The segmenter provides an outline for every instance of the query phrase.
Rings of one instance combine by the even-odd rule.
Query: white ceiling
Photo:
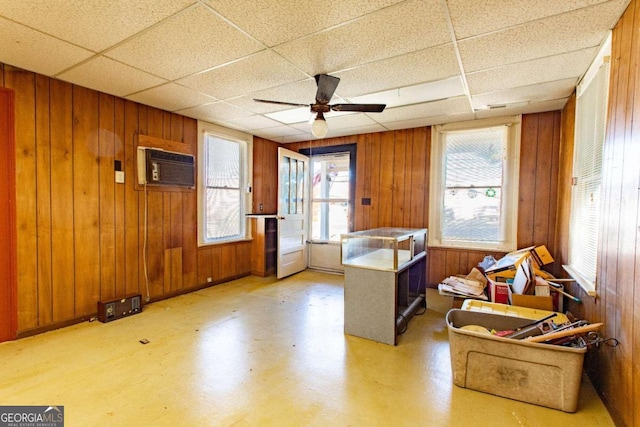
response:
[[[311,139],[308,109],[258,103],[253,98],[309,104],[314,102],[316,88],[313,76],[324,72],[342,79],[331,103],[388,103],[384,113],[328,113],[329,137],[407,128],[500,115],[548,111],[562,108],[595,56],[600,44],[626,8],[629,0],[229,0],[0,0],[0,62],[9,64],[103,92],[284,143]]]

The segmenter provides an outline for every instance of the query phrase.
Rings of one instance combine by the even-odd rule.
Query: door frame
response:
[[[0,213],[0,234],[6,234],[6,238],[0,239],[5,242],[0,245],[0,259],[0,270],[4,270],[0,284],[6,280],[6,288],[0,287],[0,311],[10,315],[0,317],[0,342],[16,339],[17,335],[17,261],[16,252],[17,248],[16,221],[15,136],[15,91],[0,87],[0,199],[7,198],[7,209]]]

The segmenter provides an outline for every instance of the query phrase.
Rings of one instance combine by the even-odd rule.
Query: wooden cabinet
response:
[[[251,215],[253,239],[252,248],[252,275],[265,277],[276,273],[277,253],[277,220],[275,215]]]

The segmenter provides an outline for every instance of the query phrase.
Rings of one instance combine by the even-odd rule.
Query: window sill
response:
[[[568,274],[573,278],[584,291],[588,295],[595,298],[597,295],[595,284],[587,280],[577,272],[574,268],[569,265],[563,265],[563,267]]]
[[[199,242],[198,245],[199,248],[211,247],[227,245],[253,241],[253,237],[247,237],[247,238],[231,240],[224,241],[218,242]]]

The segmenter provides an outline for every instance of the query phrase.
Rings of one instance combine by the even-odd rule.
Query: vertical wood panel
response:
[[[196,191],[192,191],[183,194],[182,230],[183,279],[183,288],[190,288],[205,282],[197,282],[198,271],[197,222],[197,206]],[[192,146],[193,152],[197,152],[197,121],[190,118],[184,118],[182,122],[183,136],[183,141]]]
[[[76,310],[75,315],[79,316],[96,312],[96,302],[100,296],[100,264],[99,199],[98,115],[99,106],[98,93],[94,91],[74,86],[73,91],[73,118],[74,122],[73,131],[74,155],[74,227],[75,269],[76,287],[75,292]]]
[[[375,228],[382,227],[384,223],[380,220],[381,212],[380,204],[382,200],[380,188],[381,182],[381,135],[380,133],[371,134],[371,136],[369,147],[371,149],[366,151],[369,156],[367,168],[370,175],[370,191],[371,205],[369,211],[369,228]]]
[[[224,279],[234,277],[237,273],[236,245],[225,245],[221,247],[221,252],[220,279]]]
[[[53,322],[59,322],[73,317],[75,313],[74,237],[73,225],[74,221],[73,149],[72,130],[73,126],[72,99],[72,85],[61,81],[52,79],[50,89],[52,101],[50,111],[51,135],[51,211],[52,233],[52,269],[53,305]]]
[[[380,156],[378,174],[380,178],[379,185],[379,197],[377,205],[378,209],[378,227],[387,227],[392,226],[392,215],[394,210],[399,209],[394,203],[394,195],[393,191],[394,179],[394,166],[395,158],[394,154],[395,144],[394,132],[386,132],[381,135],[380,152]]]
[[[405,150],[403,162],[401,166],[404,170],[405,178],[404,187],[402,196],[403,216],[400,225],[403,227],[410,227],[413,222],[411,205],[412,205],[411,199],[414,187],[417,183],[414,182],[415,168],[413,161],[413,130],[404,131],[405,135]],[[424,196],[424,192],[418,197],[423,198]]]
[[[146,246],[146,255],[148,282],[151,296],[156,297],[161,296],[164,291],[164,251],[163,226],[163,193],[156,191],[148,191],[146,195],[147,203]],[[142,193],[140,199],[141,214],[140,215],[142,221],[141,230],[144,230],[144,193]],[[141,233],[140,249],[144,248],[144,233]],[[144,283],[144,276],[141,276],[141,283]]]
[[[362,199],[365,198],[365,186],[358,184],[363,181],[363,179],[366,166],[366,161],[367,149],[366,138],[362,136],[357,137],[356,173],[351,176],[356,180],[355,195],[355,216],[353,223],[354,231],[364,229],[363,225],[364,223],[365,207],[362,203]]]
[[[35,75],[29,72],[5,65],[5,83],[6,87],[15,91],[15,137],[16,159],[16,182],[20,189],[16,193],[16,227],[18,231],[17,248],[17,273],[18,291],[17,295],[18,311],[18,330],[33,328],[38,326],[37,267],[37,244],[36,197],[35,104]]]
[[[182,243],[183,265],[183,288],[190,288],[206,282],[200,282],[197,280],[198,276],[198,258],[197,235],[197,204],[195,191],[183,195],[183,209],[182,216],[184,220],[182,224]]]
[[[210,276],[213,280],[211,248],[202,248],[197,251],[197,266],[198,264],[197,273],[198,271],[197,281],[202,284],[207,283],[207,280]]]
[[[533,202],[531,208],[533,211],[533,228],[532,239],[530,245],[548,244],[547,240],[550,221],[550,199],[552,195],[551,186],[552,174],[553,144],[554,123],[553,116],[556,113],[543,113],[539,115],[539,122],[536,159],[535,189],[535,193],[531,195],[524,195],[531,198]]]
[[[391,218],[388,224],[390,226],[402,227],[404,222],[405,206],[405,186],[410,169],[407,167],[406,160],[407,143],[406,138],[407,132],[403,130],[399,130],[392,133],[393,142],[390,142],[394,150],[393,158],[387,162],[388,167],[384,169],[390,169],[391,176],[389,181],[392,183],[391,190],[391,203],[387,204],[391,207]]]
[[[13,92],[0,87],[0,199],[6,202],[6,209],[0,209],[0,254],[0,283],[4,283],[0,288],[0,310],[3,314],[0,318],[0,341],[12,340],[16,338],[17,324],[17,308],[16,249],[17,245],[15,199],[16,188],[15,175],[15,101]],[[4,85],[3,67],[0,63],[0,82]]]
[[[534,201],[532,198],[535,194],[538,135],[539,115],[526,115],[522,117],[521,143],[520,154],[519,191],[517,238],[517,244],[518,248],[530,246],[533,241],[534,217]]]
[[[115,184],[115,204],[114,208],[115,224],[115,295],[127,295],[126,282],[126,267],[127,261],[126,257],[125,208],[125,191],[127,185],[131,185],[135,178],[132,173],[129,175],[125,172],[125,184]],[[120,161],[121,167],[121,171],[125,171],[126,156],[125,137],[125,104],[123,99],[115,98],[114,111],[114,161]]]
[[[49,324],[53,321],[52,288],[52,265],[51,214],[51,180],[50,117],[49,108],[50,104],[49,79],[43,76],[36,75],[36,159],[37,211],[38,273],[37,277],[38,293],[38,324]]]
[[[135,136],[139,130],[139,111],[138,104],[125,100],[124,135],[124,148],[126,159],[124,163],[125,178],[126,182],[124,193],[125,231],[124,229],[125,249],[124,258],[128,261],[125,265],[126,294],[142,292],[147,298],[144,277],[141,273],[141,249],[140,244],[142,225],[139,214],[139,192],[135,190],[133,183],[137,179],[135,166],[137,159],[135,148]]]
[[[100,94],[99,99],[99,129],[98,133],[99,141],[99,199],[100,219],[99,223],[100,243],[100,270],[101,274],[100,289],[100,295],[103,300],[115,298],[116,294],[116,276],[115,271],[116,265],[115,228],[115,183],[114,174],[115,119],[114,115],[115,111],[114,98],[108,95]]]
[[[418,228],[423,227],[427,228],[428,220],[427,204],[428,196],[428,150],[430,150],[425,137],[427,132],[422,129],[414,129],[412,141],[412,155],[410,159],[412,173],[411,184],[411,190],[409,199],[411,215],[411,222],[408,226]]]
[[[184,121],[183,117],[177,114],[173,113],[170,116],[170,134],[165,138],[174,141],[185,142],[184,133]]]

